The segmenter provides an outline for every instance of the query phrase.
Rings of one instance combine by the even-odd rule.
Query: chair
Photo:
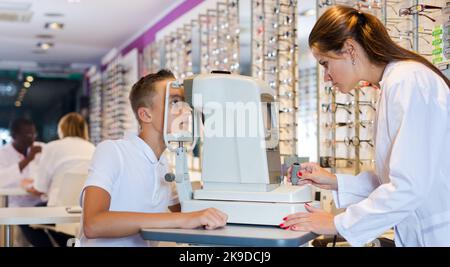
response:
[[[54,191],[49,197],[47,206],[80,206],[79,197],[82,189],[84,185],[86,179],[88,175],[88,170],[90,161],[80,161],[74,165],[64,173],[64,172],[59,175],[56,175],[53,181],[49,192]],[[70,235],[77,236],[80,226],[78,222],[74,224],[58,224],[54,227],[56,231],[65,233]]]
[[[53,178],[50,186],[48,198],[47,206],[80,206],[79,197],[85,181],[88,175],[88,170],[90,161],[82,160],[77,160],[64,165]],[[78,236],[80,229],[80,223],[72,223],[70,224],[56,224],[55,226],[45,225],[32,225],[33,228],[43,229],[47,234],[54,244],[56,244],[52,238],[48,231],[50,230],[74,236]]]

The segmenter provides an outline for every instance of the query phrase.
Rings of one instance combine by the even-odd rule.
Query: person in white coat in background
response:
[[[433,65],[420,55],[402,48],[392,41],[382,23],[374,16],[349,7],[337,6],[328,9],[317,21],[309,37],[309,45],[315,57],[324,68],[325,81],[330,83],[342,93],[350,92],[361,81],[365,81],[382,90],[377,110],[376,139],[376,172],[363,172],[356,176],[337,174],[332,174],[315,163],[302,164],[299,185],[311,184],[324,189],[333,190],[334,201],[338,208],[346,208],[345,212],[335,216],[322,210],[306,205],[307,212],[294,214],[280,220],[282,228],[301,231],[310,231],[320,234],[339,234],[354,246],[361,246],[373,240],[391,228],[395,229],[395,246],[450,246],[450,137],[450,81]]]
[[[10,124],[10,130],[12,142],[0,148],[0,188],[18,188],[24,180],[32,176],[39,161],[44,144],[35,141],[37,135],[35,125],[31,120],[23,118],[17,118]],[[10,207],[31,207],[42,201],[38,196],[31,195],[11,196],[8,197],[8,203],[0,203],[2,205]],[[27,246],[31,245],[26,240],[24,235],[18,228],[14,227],[14,244],[21,246]]]
[[[84,118],[79,114],[75,112],[71,112],[62,117],[59,121],[58,126],[58,135],[59,139],[48,143],[42,153],[40,161],[36,169],[35,177],[22,182],[22,186],[30,193],[37,195],[47,194],[48,206],[54,206],[57,201],[58,193],[60,184],[54,185],[53,181],[56,175],[70,171],[78,171],[73,168],[80,168],[79,172],[86,172],[95,150],[95,146],[89,141],[88,125]]]
[[[24,118],[17,118],[11,124],[10,131],[13,142],[0,148],[0,188],[18,188],[23,181],[31,177],[36,169],[37,164],[39,161],[41,151],[44,144],[42,143],[35,142],[36,136],[36,129],[33,122]],[[23,196],[13,196],[9,197],[8,207],[30,207],[35,205],[40,202],[40,198],[32,195],[25,195]]]
[[[74,188],[68,179],[67,174],[71,172],[82,173],[88,173],[88,167],[94,153],[96,147],[89,140],[88,125],[84,118],[79,114],[75,112],[71,112],[62,117],[59,121],[58,126],[58,135],[59,139],[48,143],[42,152],[40,160],[33,178],[25,180],[22,185],[29,193],[37,196],[41,196],[42,202],[37,206],[58,206],[58,203],[64,203],[64,196],[59,192],[69,192],[62,187],[72,186],[71,191],[77,190],[72,194],[79,195],[82,188]],[[52,239],[60,246],[65,246],[68,239],[74,236],[51,230],[35,229],[27,225],[21,225],[21,230],[32,245],[36,247],[48,247],[53,245]]]

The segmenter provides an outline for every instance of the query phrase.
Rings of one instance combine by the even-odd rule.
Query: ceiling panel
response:
[[[119,47],[132,39],[135,34],[156,21],[183,1],[179,0],[82,0],[74,5],[65,0],[0,0],[0,61],[28,61],[62,63],[98,63],[103,56],[114,47]],[[52,41],[55,45],[46,54],[34,53],[38,49],[36,45],[40,41]],[[12,17],[4,14],[32,14],[29,22],[23,22],[19,20],[13,21],[7,19]],[[64,23],[64,29],[57,31],[44,28],[45,23],[53,21]],[[43,34],[54,36],[49,39],[35,36]],[[60,17],[46,16],[47,13],[64,15]]]

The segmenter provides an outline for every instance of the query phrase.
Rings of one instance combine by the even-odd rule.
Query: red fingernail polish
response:
[[[283,220],[287,220],[287,217],[284,217]]]
[[[283,228],[284,226],[284,224],[280,224],[279,226]]]
[[[302,172],[300,171],[298,171],[297,174],[298,177],[301,177],[302,176]]]

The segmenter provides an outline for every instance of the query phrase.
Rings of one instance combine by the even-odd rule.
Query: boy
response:
[[[130,102],[141,129],[139,135],[128,135],[123,139],[113,141],[109,140],[99,144],[95,152],[89,174],[82,193],[83,205],[81,246],[138,246],[157,245],[145,241],[140,237],[139,232],[141,228],[195,228],[203,226],[207,229],[214,229],[226,225],[227,215],[215,209],[209,209],[188,213],[176,213],[181,210],[177,198],[171,191],[170,184],[164,180],[164,176],[167,172],[168,163],[161,153],[166,149],[163,138],[163,122],[165,90],[167,82],[175,79],[172,73],[166,70],[162,70],[157,73],[148,75],[140,79],[133,87],[130,93]],[[171,103],[184,100],[182,90],[171,89],[170,96]],[[175,213],[166,212],[168,208]]]

